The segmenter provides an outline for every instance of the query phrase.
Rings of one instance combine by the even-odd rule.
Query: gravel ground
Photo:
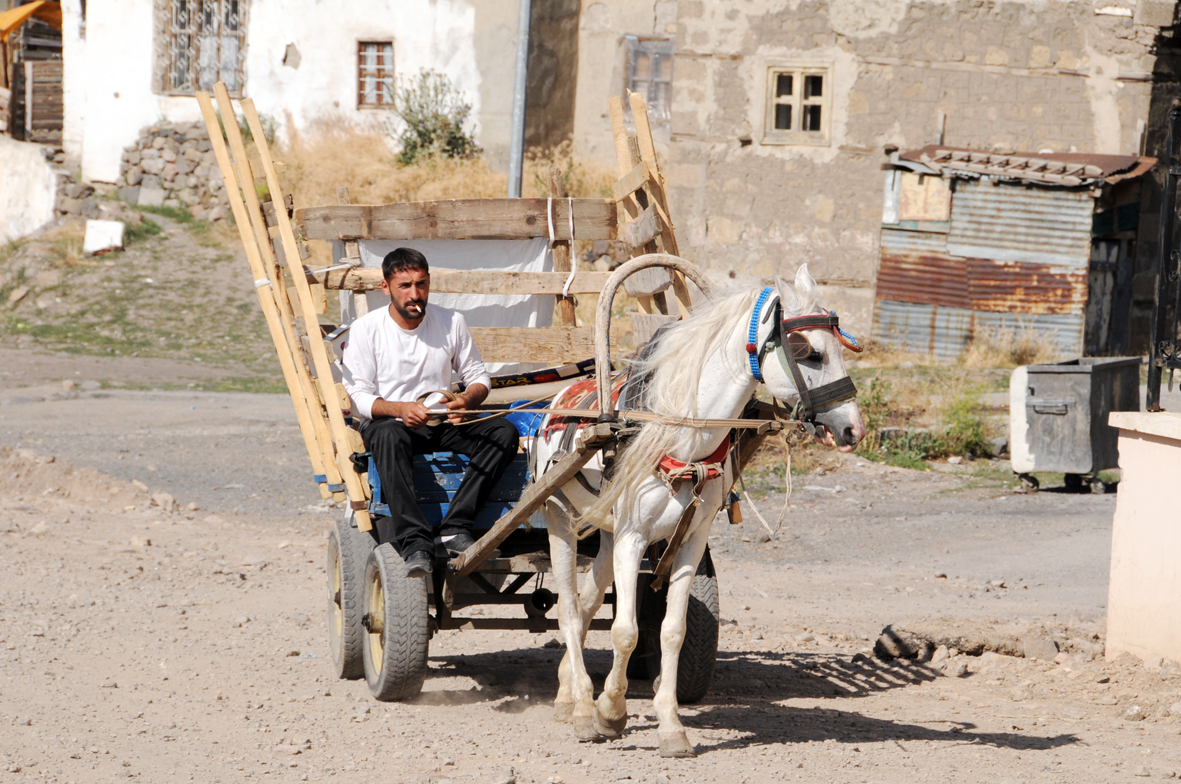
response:
[[[898,470],[850,457],[825,474],[797,477],[783,530],[769,538],[750,512],[741,527],[717,520],[711,543],[720,578],[723,623],[715,687],[702,703],[681,709],[698,759],[659,760],[648,682],[631,683],[629,732],[619,742],[585,745],[550,717],[561,650],[553,634],[442,631],[431,642],[430,673],[423,696],[409,703],[376,704],[363,684],[333,679],[324,625],[324,532],[335,513],[316,494],[289,402],[282,396],[88,389],[74,358],[52,355],[40,375],[75,380],[73,389],[32,379],[0,381],[0,742],[0,773],[21,780],[91,782],[126,776],[148,781],[322,780],[436,782],[692,782],[1137,781],[1181,774],[1181,667],[1170,662],[1102,659],[1110,526],[1116,497],[1049,492],[1013,496],[996,481],[1006,465],[976,464],[929,472]],[[927,664],[875,658],[872,643],[884,626],[921,623],[1057,642],[1058,662],[951,652]],[[588,663],[598,685],[610,665],[607,633],[591,633]],[[772,521],[784,498],[771,494],[758,507]],[[174,496],[178,509],[168,512],[148,499],[161,491]]]

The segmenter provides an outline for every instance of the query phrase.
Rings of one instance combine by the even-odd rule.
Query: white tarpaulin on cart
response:
[[[361,267],[379,269],[385,255],[399,246],[411,248],[424,253],[431,269],[537,272],[553,271],[552,256],[547,238],[527,240],[436,240],[410,241],[367,240],[359,242]],[[431,292],[429,302],[463,312],[469,327],[551,327],[555,300],[552,295],[508,295],[450,294]],[[540,367],[532,363],[488,363],[489,371],[495,374],[520,371]],[[351,296],[341,296],[341,324],[348,324],[356,317]],[[367,293],[370,311],[388,306],[389,298],[379,290]],[[345,263],[343,243],[337,241],[334,245],[334,263]]]

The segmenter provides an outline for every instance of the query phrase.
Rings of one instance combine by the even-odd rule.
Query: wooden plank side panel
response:
[[[464,199],[458,200],[379,205],[338,205],[304,208],[296,211],[295,219],[305,238],[329,240],[380,239],[398,240],[529,239],[550,236],[549,199]],[[573,208],[575,239],[610,240],[615,238],[616,222],[615,202],[605,199],[565,199],[552,201],[554,237],[559,240],[570,240],[570,204]]]
[[[584,360],[594,356],[594,332],[592,328],[577,327],[493,328],[472,327],[471,331],[473,339],[485,362],[530,362],[547,364],[557,364]]]
[[[569,272],[536,272],[466,271],[436,269],[431,271],[431,291],[435,293],[463,293],[497,295],[538,294],[561,294]],[[310,283],[322,284],[326,289],[358,291],[380,290],[382,281],[381,269],[353,267],[353,268],[324,270],[310,269],[307,274]],[[590,294],[600,292],[611,274],[608,272],[576,272],[569,290],[570,294]]]

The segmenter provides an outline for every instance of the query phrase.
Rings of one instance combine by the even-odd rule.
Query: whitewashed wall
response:
[[[511,111],[511,81],[498,92],[480,88],[483,69],[477,61],[475,40],[478,21],[474,0],[351,0],[347,3],[329,3],[316,0],[254,0],[250,3],[246,67],[246,91],[261,113],[273,116],[283,132],[288,121],[300,129],[322,118],[372,122],[385,114],[356,108],[356,52],[358,39],[393,39],[396,75],[412,75],[422,68],[433,68],[447,74],[472,105],[473,126],[480,144],[507,145],[507,140],[481,138],[485,116],[496,118],[491,127],[504,127],[498,118]],[[118,177],[122,149],[136,138],[141,128],[162,121],[188,121],[200,118],[195,98],[158,95],[153,90],[153,0],[126,0],[116,3],[89,3],[85,40],[78,37],[79,0],[68,0],[63,4],[66,32],[65,136],[68,148],[80,154],[83,179],[113,183]],[[501,53],[482,46],[482,57],[512,60],[515,42],[505,37]],[[295,44],[301,57],[298,69],[282,64],[288,44]],[[481,4],[515,6],[517,0],[481,0]]]
[[[6,135],[0,133],[0,243],[12,241],[30,234],[53,218],[56,193],[57,176],[43,154],[45,149],[42,145],[17,141]]]

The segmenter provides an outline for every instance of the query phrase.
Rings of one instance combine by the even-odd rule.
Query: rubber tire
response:
[[[694,704],[704,698],[712,684],[715,670],[719,636],[720,618],[718,582],[708,550],[703,556],[692,582],[686,616],[686,631],[678,665],[677,699],[680,704]],[[631,661],[637,661],[636,672],[642,666],[646,666],[647,679],[654,681],[659,676],[662,659],[659,628],[664,612],[663,596],[660,596],[660,618],[647,628],[642,623],[637,647],[629,661],[629,677],[631,677]]]
[[[326,572],[329,645],[337,678],[353,680],[364,677],[363,650],[365,631],[361,623],[363,614],[361,588],[366,557],[376,544],[371,534],[359,531],[351,517],[338,519],[329,531]],[[340,603],[338,608],[334,575],[338,568],[340,579]]]
[[[378,614],[382,616],[382,628],[379,634],[366,630],[363,652],[364,674],[371,693],[379,701],[392,701],[413,698],[421,692],[426,677],[429,640],[429,619],[426,578],[406,578],[404,561],[388,542],[370,551],[366,563],[362,592],[364,613],[371,617]]]

